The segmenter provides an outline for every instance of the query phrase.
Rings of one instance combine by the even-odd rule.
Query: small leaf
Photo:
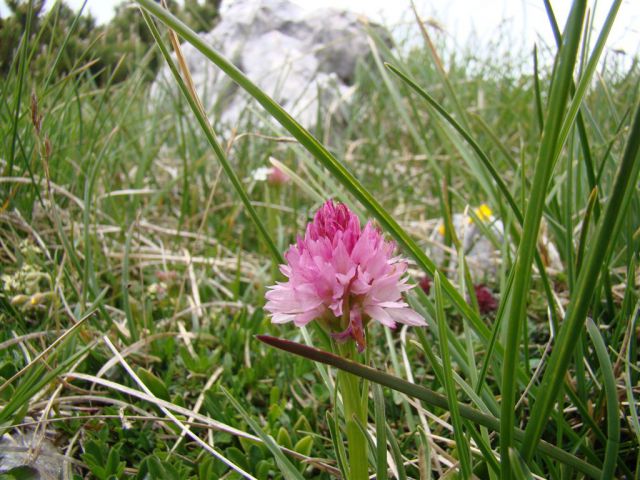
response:
[[[0,474],[0,480],[38,480],[41,478],[38,470],[34,468],[29,466],[23,465],[11,469]]]
[[[228,447],[225,451],[227,458],[234,463],[243,469],[247,471],[249,470],[249,466],[247,460],[248,456],[242,451],[236,447]]]
[[[297,442],[293,448],[296,452],[306,456],[310,456],[312,450],[313,444],[313,439],[309,434]]]
[[[312,428],[308,420],[305,415],[300,415],[293,428],[294,432],[312,432]]]
[[[284,427],[280,427],[280,428],[276,437],[276,440],[278,444],[286,448],[291,449],[291,448],[293,444],[290,436],[288,432]]]
[[[138,368],[137,374],[145,384],[151,391],[155,396],[161,399],[169,402],[171,401],[169,391],[167,387],[163,381],[158,377],[150,371],[144,368]]]

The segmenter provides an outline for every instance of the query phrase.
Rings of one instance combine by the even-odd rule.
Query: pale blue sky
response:
[[[489,38],[502,25],[506,24],[517,49],[529,52],[534,41],[545,41],[551,43],[551,36],[542,0],[415,0],[418,11],[423,18],[436,20],[449,33],[456,43],[465,44],[471,35],[481,40]],[[292,0],[306,8],[314,8],[330,6],[350,9],[388,25],[394,25],[404,21],[411,21],[410,0]],[[640,0],[623,0],[616,24],[610,36],[608,48],[622,50],[631,53],[640,51]],[[114,7],[124,0],[88,0],[87,7],[100,22],[108,20],[112,16]],[[551,0],[560,22],[564,20],[571,4],[571,0]],[[611,2],[601,0],[597,2],[596,23],[602,23]],[[84,0],[67,0],[67,4],[78,9]],[[223,5],[228,4],[234,0],[223,0]],[[0,0],[0,6],[4,7],[4,1]],[[48,0],[48,4],[53,4],[53,0]]]

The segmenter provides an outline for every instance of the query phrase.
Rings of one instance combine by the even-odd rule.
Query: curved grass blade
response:
[[[632,381],[631,366],[633,361],[631,344],[632,340],[631,335],[629,338],[627,348],[627,354],[625,372],[625,388],[631,416],[630,422],[633,428],[637,442],[640,444],[640,420],[638,417],[638,401],[634,394],[632,386]],[[630,320],[630,327],[631,331],[636,331],[638,321],[640,318],[640,302],[637,302],[635,309],[635,313],[632,320]]]
[[[596,355],[600,364],[606,398],[607,424],[607,439],[606,443],[604,464],[602,469],[603,473],[603,478],[614,478],[616,466],[617,457],[620,441],[619,403],[617,393],[617,388],[612,365],[609,357],[607,348],[599,331],[593,320],[589,318],[587,321],[587,330],[595,348]]]
[[[387,424],[386,429],[387,435],[391,449],[391,454],[394,461],[396,465],[397,471],[397,476],[398,480],[407,480],[407,476],[401,451],[398,444],[397,440],[393,434],[389,426]]]
[[[399,77],[417,93],[423,98],[457,131],[470,146],[477,155],[496,183],[502,194],[509,204],[519,222],[522,223],[523,219],[523,215],[512,196],[508,188],[486,154],[464,127],[457,122],[438,102],[407,75],[391,64],[385,63],[386,67]]]
[[[564,119],[557,144],[556,159],[560,154],[561,150],[578,115],[585,95],[589,87],[592,83],[592,79],[597,67],[602,53],[622,1],[623,0],[615,0],[612,5],[606,18],[586,67],[583,71],[579,82],[572,95],[573,97],[567,113]],[[586,163],[587,167],[587,172],[591,188],[595,188],[595,176],[592,163],[590,161]],[[582,119],[581,120],[581,135],[585,141],[586,136]]]
[[[512,471],[517,480],[533,480],[533,477],[526,464],[521,457],[516,449],[510,447],[509,454],[511,463]]]
[[[454,432],[454,436],[459,454],[460,466],[460,470],[462,478],[471,478],[472,469],[471,466],[471,456],[468,441],[464,436],[462,419],[460,415],[459,407],[455,387],[455,382],[452,377],[453,371],[449,351],[449,347],[448,342],[441,342],[440,346],[443,368],[444,385],[447,396]],[[434,285],[436,305],[436,315],[439,334],[441,338],[446,338],[446,324],[444,308],[444,301],[441,289],[440,275],[436,273],[434,280]]]
[[[382,388],[378,383],[372,386],[373,393],[374,413],[376,433],[376,480],[387,480],[387,447],[385,406]]]
[[[108,290],[106,287],[100,294],[93,304],[84,315],[50,345],[47,347],[24,367],[1,385],[0,386],[0,393],[14,381],[35,366],[39,364],[40,360],[47,356],[51,352],[57,351],[59,345],[62,346],[70,337],[81,326],[89,319],[93,316],[97,309],[97,305],[102,301]]]
[[[587,235],[592,214],[597,201],[598,192],[596,186],[591,192],[589,196],[585,213],[583,217],[581,229],[579,237],[578,248],[576,255],[576,274],[579,274],[583,259],[587,241]]]
[[[214,131],[206,116],[198,98],[195,94],[195,90],[190,90],[180,74],[169,53],[154,23],[143,9],[142,14],[154,38],[178,85],[193,112],[217,158],[240,198],[250,217],[268,246],[273,257],[278,263],[284,263],[284,259],[252,204],[250,199],[239,178],[233,169],[217,139]],[[159,6],[155,4],[160,10],[164,10]]]
[[[449,411],[449,405],[446,397],[422,386],[417,385],[381,371],[324,351],[294,342],[266,335],[256,335],[257,339],[269,345],[305,358],[328,365],[361,377],[423,401],[431,406],[441,408]],[[549,443],[542,441],[536,446],[539,452],[568,465],[584,473],[592,478],[601,478],[602,473],[600,469]],[[500,433],[500,421],[491,415],[485,414],[464,404],[459,404],[460,413],[462,417],[472,422]],[[523,430],[515,429],[514,434],[516,440],[521,441],[524,434]]]
[[[500,191],[506,200],[520,225],[522,225],[524,220],[523,215],[515,200],[511,194],[508,187],[502,179],[499,173],[495,168],[488,156],[465,128],[456,121],[436,100],[417,84],[414,80],[394,66],[388,63],[384,65],[398,76],[406,83],[446,120],[463,138],[470,146],[481,161],[483,165],[488,171],[491,177],[496,183]],[[534,257],[549,304],[553,305],[555,301],[545,267],[537,249],[535,250]],[[513,229],[512,234],[515,238],[519,237],[518,232]],[[485,130],[489,130],[488,126],[484,125]],[[449,232],[449,225],[446,231]],[[499,314],[498,319],[501,318]]]
[[[348,478],[346,464],[347,466],[347,456],[343,441],[341,436],[337,419],[331,412],[327,411],[326,416],[327,423],[329,430],[330,436],[336,456],[336,461],[342,476],[342,478]],[[335,400],[333,405],[336,405]]]
[[[538,53],[537,44],[534,44],[533,55],[533,71],[534,89],[535,97],[536,117],[540,133],[542,133],[544,129],[544,122],[542,101],[541,96],[540,81],[538,63]]]
[[[33,361],[27,366],[36,365],[32,370],[30,367],[27,376],[25,376],[12,394],[10,400],[0,411],[0,434],[4,433],[3,428],[7,427],[6,422],[17,412],[27,408],[29,403],[33,397],[48,384],[58,377],[69,366],[89,352],[93,347],[95,343],[90,343],[78,351],[63,360],[54,368],[47,366],[45,368],[45,362],[39,362]],[[65,341],[71,337],[65,336]]]

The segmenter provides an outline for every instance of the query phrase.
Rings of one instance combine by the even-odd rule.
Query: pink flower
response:
[[[280,265],[281,271],[289,280],[268,288],[266,310],[272,313],[272,323],[286,323],[292,321],[298,326],[303,326],[314,320],[318,320],[328,327],[338,341],[355,340],[359,351],[364,350],[366,344],[364,331],[369,321],[373,319],[390,328],[395,328],[397,322],[417,326],[427,325],[424,319],[404,302],[401,294],[413,287],[406,284],[407,263],[394,255],[395,244],[385,241],[380,231],[369,222],[362,230],[358,217],[343,204],[335,204],[330,199],[316,213],[313,221],[308,224],[304,238],[298,237],[296,244],[292,245],[285,255],[288,264]]]
[[[430,277],[425,275],[421,280],[420,279],[419,285],[426,295],[429,295],[431,289],[432,283],[432,281]]]
[[[283,185],[289,182],[289,177],[286,173],[276,166],[272,166],[267,176],[267,182],[271,185]]]
[[[498,309],[498,304],[497,300],[493,295],[489,289],[483,284],[479,284],[474,286],[476,298],[478,303],[479,309],[481,314],[486,314],[494,311]]]

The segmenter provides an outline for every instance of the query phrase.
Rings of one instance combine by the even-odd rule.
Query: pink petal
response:
[[[395,321],[405,324],[413,326],[426,326],[427,324],[423,317],[413,310],[409,308],[402,308],[398,309],[384,309]]]
[[[380,307],[376,306],[366,306],[365,309],[365,313],[373,319],[386,326],[393,329],[396,327],[396,323],[386,310]]]

